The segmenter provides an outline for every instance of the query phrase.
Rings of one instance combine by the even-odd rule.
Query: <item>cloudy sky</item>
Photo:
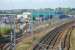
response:
[[[75,5],[75,0],[0,0],[0,9],[26,9],[39,8],[50,8],[63,7],[73,7],[74,9]]]

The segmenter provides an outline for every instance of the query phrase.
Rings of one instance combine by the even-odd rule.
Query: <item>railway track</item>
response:
[[[10,48],[11,42],[9,41],[8,43],[4,43],[0,48],[2,49],[0,50],[7,50],[7,48]],[[22,34],[18,34],[20,35],[16,35],[16,44],[18,44],[21,40],[23,38]],[[21,31],[20,33],[22,33]],[[10,40],[10,39],[9,38],[9,40]]]
[[[65,50],[69,50],[70,48],[70,38],[73,28],[75,28],[75,25],[74,27],[72,26],[68,31],[64,39],[64,42],[62,43],[63,47],[62,49]]]
[[[45,36],[43,37],[39,43],[40,44],[38,44],[32,49],[35,50],[48,50],[49,48],[54,46],[55,44],[55,43],[60,35],[61,31],[62,33],[64,29],[64,25],[66,28],[65,24],[61,26],[57,28],[56,28],[50,32]],[[8,48],[10,46],[8,45],[6,48]],[[66,25],[71,24],[73,23],[69,23]],[[20,40],[20,39],[19,38],[19,40]],[[18,43],[18,40],[17,41]]]
[[[60,33],[64,31],[64,30],[63,26],[59,26],[61,27],[56,28],[50,32],[45,36],[44,36],[40,42],[32,49],[35,50],[47,50],[51,47],[53,47],[53,46],[57,40],[60,35]]]
[[[64,32],[64,31],[67,27],[72,25],[74,23],[75,23],[75,22],[71,22],[72,23],[68,23],[60,26],[51,31],[39,41],[40,42],[36,44],[33,48],[33,50],[49,50],[51,48],[52,49],[53,48],[55,44],[58,39],[59,38],[60,40],[61,36],[60,39],[59,36],[61,35],[62,36],[61,33]],[[70,25],[69,26],[69,24],[70,24]]]

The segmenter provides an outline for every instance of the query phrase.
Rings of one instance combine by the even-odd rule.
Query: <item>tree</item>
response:
[[[33,21],[37,20],[36,19],[35,15],[34,17],[33,15]]]

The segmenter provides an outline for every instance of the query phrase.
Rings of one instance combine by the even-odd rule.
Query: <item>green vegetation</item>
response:
[[[35,19],[37,18],[33,16],[33,21],[37,20]]]
[[[3,36],[8,34],[9,32],[10,34],[11,29],[8,27],[0,27],[0,37],[4,37]]]
[[[26,44],[24,45],[19,45],[21,46],[17,49],[15,50],[28,50],[28,49],[30,46],[30,44]]]
[[[16,49],[17,50],[29,50],[33,43],[32,44],[32,39],[27,39],[25,42],[25,40],[20,43],[19,44]]]

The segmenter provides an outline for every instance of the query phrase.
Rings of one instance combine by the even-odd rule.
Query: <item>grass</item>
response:
[[[32,41],[32,37],[27,37],[29,38],[24,39],[26,38],[22,39],[22,41],[16,46],[16,50],[27,50],[32,46],[33,42]]]
[[[11,29],[8,27],[0,27],[0,37],[8,34],[9,32],[10,34]]]
[[[24,45],[20,45],[19,48],[18,46],[16,50],[27,50],[30,46],[30,44],[26,44]]]

